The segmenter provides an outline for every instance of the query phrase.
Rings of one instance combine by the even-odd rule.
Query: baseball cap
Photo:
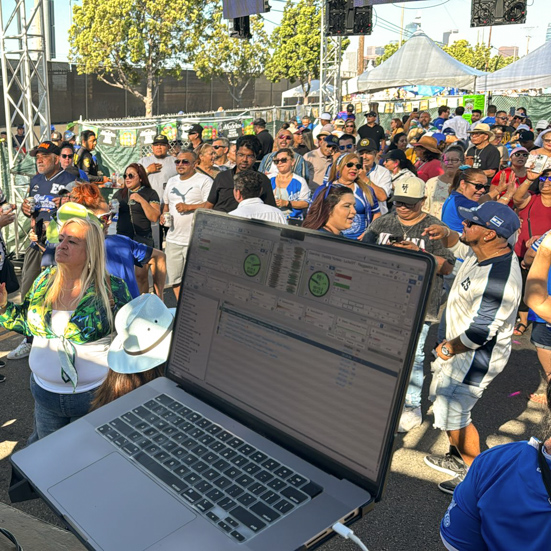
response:
[[[69,130],[68,130],[64,132],[64,139],[65,141],[69,141],[74,138],[75,138],[75,133]]]
[[[522,118],[522,119],[526,118],[526,115],[524,113],[520,112],[516,111],[518,112],[515,112],[513,116],[518,118]]]
[[[377,115],[378,114],[374,111],[368,111],[370,112],[366,112],[365,115],[367,117],[376,117]]]
[[[327,120],[331,121],[332,119],[332,118],[331,114],[327,112],[323,112],[320,116],[320,120]]]
[[[518,134],[519,138],[519,141],[529,141],[534,140],[534,136],[535,137],[533,132],[528,130],[523,130]]]
[[[334,147],[338,148],[339,144],[338,139],[336,136],[332,135],[328,135],[324,140],[326,145],[331,147],[335,146]]]
[[[519,218],[509,206],[495,201],[489,201],[470,209],[462,207],[458,208],[459,214],[465,219],[493,230],[503,238],[507,239],[513,235],[520,227],[520,222]]]
[[[189,130],[188,131],[188,135],[191,134],[195,133],[201,135],[204,129],[200,124],[193,124]]]
[[[266,126],[266,121],[262,118],[255,118],[257,119],[253,120],[253,126],[267,127]]]
[[[516,146],[511,152],[511,156],[512,155],[520,151],[522,151],[528,153],[529,153],[528,149],[524,147],[520,146]]]
[[[38,153],[49,154],[60,155],[60,148],[51,141],[44,141],[36,147],[30,151],[29,155],[32,157],[36,157]]]
[[[342,119],[338,119],[334,122],[334,126],[339,127],[344,127],[345,125],[345,121]]]
[[[537,122],[536,127],[537,130],[546,130],[549,125],[549,121],[547,120],[542,119]]]
[[[405,178],[400,178],[395,185],[394,195],[392,199],[394,202],[399,201],[411,205],[416,203],[425,196],[425,182],[419,178],[413,176]]]
[[[456,133],[454,129],[450,127],[446,127],[448,128],[443,129],[442,134],[447,135],[456,135]]]
[[[156,135],[153,141],[154,146],[156,144],[170,145],[169,144],[168,137],[162,134],[157,134],[159,135]]]
[[[378,149],[374,141],[367,138],[363,138],[360,142],[357,148],[357,152],[360,153],[363,151],[378,151]]]

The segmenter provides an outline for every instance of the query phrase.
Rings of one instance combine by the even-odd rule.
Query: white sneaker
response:
[[[398,429],[398,433],[406,433],[422,424],[422,415],[420,407],[412,408],[405,407],[401,416]]]
[[[31,347],[32,349],[32,344],[27,342],[26,337],[15,349],[8,353],[7,359],[12,360],[17,360],[21,359],[26,358],[30,355]]]

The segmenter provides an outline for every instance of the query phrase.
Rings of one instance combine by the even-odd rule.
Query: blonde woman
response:
[[[198,157],[198,162],[195,168],[196,171],[208,176],[213,179],[220,173],[220,169],[214,166],[215,157],[215,151],[212,145],[208,144],[202,144],[194,150]]]
[[[89,412],[96,388],[100,386],[108,372],[107,357],[114,316],[122,306],[132,299],[125,284],[122,280],[108,274],[105,268],[104,238],[100,222],[91,218],[73,218],[63,224],[59,232],[59,243],[55,252],[56,266],[48,268],[37,277],[21,306],[8,302],[5,285],[0,283],[0,323],[4,328],[34,337],[29,362],[32,374],[30,385],[35,402],[34,429],[28,443],[41,439]]]

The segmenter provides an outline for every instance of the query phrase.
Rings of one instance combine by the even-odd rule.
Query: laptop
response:
[[[13,467],[51,507],[88,549],[107,551],[185,550],[234,550],[289,551],[314,548],[333,535],[331,528],[338,521],[349,524],[366,514],[381,497],[390,462],[395,431],[400,415],[435,264],[429,255],[373,245],[300,228],[242,219],[210,211],[196,212],[165,376],[158,378],[11,456]]]

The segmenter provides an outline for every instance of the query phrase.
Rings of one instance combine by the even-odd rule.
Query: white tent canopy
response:
[[[286,99],[293,98],[302,98],[304,94],[301,84],[282,93],[282,101]],[[312,80],[310,84],[310,89],[308,97],[319,97],[320,84],[320,80]],[[331,94],[333,90],[333,86],[329,85],[328,88]]]
[[[551,86],[551,40],[529,54],[508,66],[493,73],[490,73],[477,81],[477,90],[481,91],[494,90],[527,89],[546,88]]]
[[[421,31],[417,31],[399,50],[379,66],[358,76],[358,89],[362,92],[372,92],[389,88],[411,85],[441,86],[469,90],[474,90],[477,78],[487,74],[483,72],[463,64],[445,52],[426,35]]]

